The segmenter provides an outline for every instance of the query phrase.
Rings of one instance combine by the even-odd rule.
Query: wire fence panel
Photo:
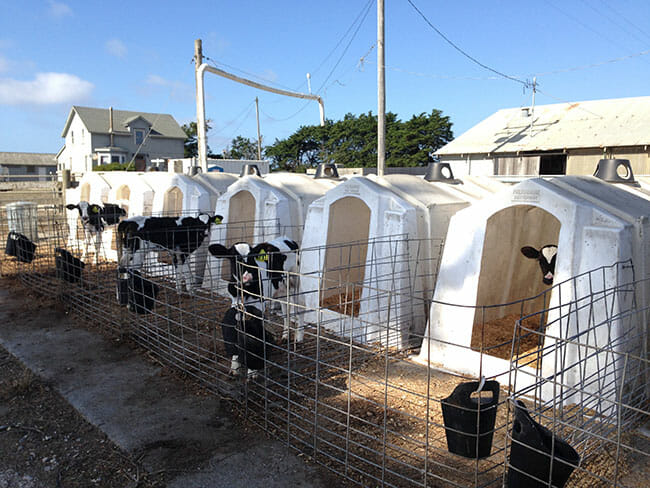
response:
[[[546,484],[553,479],[552,466],[559,472],[575,469],[576,486],[634,486],[625,483],[630,477],[630,468],[640,456],[647,462],[648,454],[637,437],[631,434],[636,426],[648,424],[648,391],[650,368],[647,358],[647,306],[639,306],[640,291],[647,289],[647,280],[634,281],[632,263],[625,262],[586,273],[558,286],[558,291],[572,298],[533,315],[547,314],[546,329],[529,328],[523,320],[517,323],[513,349],[519,349],[523,337],[533,337],[540,346],[533,351],[518,355],[518,360],[512,364],[512,383],[517,386],[511,400],[511,410],[525,428],[528,419],[520,411],[526,410],[531,419],[550,431],[538,434],[548,442],[529,447],[534,444],[514,435],[509,438],[511,451],[526,450],[550,466],[548,470],[527,475],[530,482]],[[521,477],[520,467],[510,462],[507,469]],[[545,449],[549,442],[557,442],[558,450]],[[575,293],[581,286],[590,293]]]
[[[292,232],[274,220],[170,226],[154,234],[138,227],[129,236],[112,226],[90,246],[75,213],[52,206],[24,212],[22,218],[2,220],[0,228],[9,238],[1,274],[14,275],[36,292],[59,298],[70,311],[87,322],[134,341],[155,358],[212,391],[233,397],[242,417],[343,478],[361,486],[426,487],[549,486],[564,486],[600,486],[644,487],[633,478],[648,461],[648,447],[635,432],[648,418],[647,310],[639,306],[646,283],[635,280],[631,263],[621,263],[581,275],[550,288],[540,296],[505,304],[476,307],[432,302],[442,242],[399,235],[284,252],[280,263],[295,258],[297,265],[272,268],[277,250],[241,262],[212,255],[210,245],[261,244]],[[444,333],[426,332],[435,312],[457,311],[475,318],[471,334],[458,334],[449,322]],[[452,354],[466,364],[466,374],[446,371],[445,360]],[[30,245],[15,237],[19,233],[36,247],[30,259]],[[192,211],[171,221],[199,215]]]

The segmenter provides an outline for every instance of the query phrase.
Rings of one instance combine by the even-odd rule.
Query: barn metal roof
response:
[[[174,118],[168,114],[161,114],[118,110],[113,109],[113,128],[115,133],[128,132],[127,125],[140,117],[152,125],[152,136],[160,136],[174,138],[185,139],[186,135]],[[70,111],[69,115],[63,130],[61,136],[65,137],[72,121],[74,113],[77,113],[90,133],[94,133],[109,134],[109,109],[73,106]]]
[[[512,108],[500,110],[467,131],[437,151],[436,155],[485,154],[512,153],[534,151],[547,151],[582,148],[595,148],[650,145],[650,97],[640,97],[587,101],[534,106],[534,110],[529,107]]]
[[[12,165],[35,166],[56,166],[56,155],[47,153],[33,153],[11,152],[0,152],[0,165],[5,166]]]

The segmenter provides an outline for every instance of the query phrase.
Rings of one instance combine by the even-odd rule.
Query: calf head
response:
[[[557,245],[546,245],[538,250],[530,246],[521,247],[521,253],[526,257],[530,259],[534,259],[538,261],[543,275],[543,283],[547,285],[552,285],[554,276],[557,252]]]
[[[90,223],[94,225],[100,223],[102,208],[101,206],[95,204],[91,204],[85,201],[81,201],[77,204],[70,204],[66,205],[67,209],[71,210],[78,209],[80,217],[83,224],[85,226]]]
[[[256,264],[253,258],[251,246],[247,243],[243,242],[238,242],[228,248],[221,244],[213,244],[208,247],[209,252],[215,257],[229,259],[231,267],[231,279],[243,285],[250,283],[254,280],[253,268]]]

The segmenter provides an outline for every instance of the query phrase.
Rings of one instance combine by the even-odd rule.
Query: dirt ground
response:
[[[76,328],[104,338],[99,340],[115,353],[99,351],[94,344],[82,346],[92,355],[115,354],[122,363],[134,356],[150,366],[141,369],[158,373],[146,376],[145,383],[154,387],[154,391],[138,389],[138,402],[129,404],[128,410],[120,410],[127,424],[130,419],[142,425],[134,425],[130,435],[132,448],[121,448],[106,435],[116,436],[115,428],[96,421],[97,427],[86,420],[57,390],[66,396],[72,394],[79,402],[79,390],[70,385],[61,390],[61,382],[32,372],[0,345],[0,488],[85,487],[156,487],[193,488],[215,486],[280,488],[286,486],[321,488],[328,486],[347,486],[327,472],[293,454],[281,443],[271,440],[256,428],[238,421],[230,402],[215,396],[143,353],[135,344],[115,339],[88,323],[74,321],[54,299],[45,298],[25,288],[13,278],[2,277],[0,281],[0,290],[5,298],[0,298],[4,308],[4,327],[38,332],[41,336],[51,334],[76,334]],[[148,412],[152,404],[157,409],[169,409],[168,403],[173,403],[171,415],[179,417],[173,425],[159,424]],[[75,367],[55,366],[59,374],[72,377],[88,366],[90,358],[77,356]],[[23,335],[22,346],[32,347],[29,332]],[[174,433],[179,429],[186,431],[189,438],[177,438]],[[145,415],[133,416],[131,408],[137,412],[144,408]],[[133,441],[138,432],[144,432],[143,439]],[[126,390],[115,393],[133,398]],[[46,316],[52,325],[40,325]],[[110,414],[104,419],[110,424],[114,419]],[[198,423],[199,434],[193,426]]]
[[[137,458],[122,451],[111,442],[105,434],[82,418],[59,394],[25,367],[4,349],[0,347],[0,450],[0,488],[81,487],[139,487],[144,488],[164,486],[165,473],[150,474],[145,471]]]

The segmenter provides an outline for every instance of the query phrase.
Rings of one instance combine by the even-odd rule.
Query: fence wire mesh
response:
[[[37,211],[3,221],[3,234],[20,233],[36,246],[31,260],[9,254],[2,262],[2,275],[12,274],[39,294],[58,297],[79,319],[136,342],[158,360],[193,378],[209,390],[235,399],[244,418],[355,485],[395,487],[464,487],[509,486],[559,486],[552,474],[563,471],[564,460],[542,476],[513,459],[513,450],[522,445],[535,454],[542,450],[523,442],[513,429],[524,424],[517,410],[524,401],[531,419],[549,430],[552,447],[562,439],[581,456],[565,486],[646,486],[632,478],[648,465],[648,447],[635,430],[648,422],[647,297],[638,296],[647,287],[635,282],[630,262],[584,274],[548,289],[542,296],[486,308],[431,302],[443,242],[400,235],[377,237],[362,242],[338,243],[296,251],[301,267],[279,272],[289,289],[285,295],[259,291],[256,297],[240,282],[233,285],[230,261],[210,255],[209,244],[261,243],[292,232],[274,221],[232,222],[212,227],[184,261],[178,250],[157,247],[139,248],[138,267],[116,262],[124,254],[115,226],[105,228],[96,254],[74,213],[57,206],[39,206]],[[270,334],[255,354],[262,364],[260,375],[232,374],[232,355],[224,333],[232,305],[246,293],[256,299],[262,313],[240,308],[238,324],[258,324]],[[452,332],[440,338],[426,332],[434,312],[442,308],[467,310],[475,319],[471,337],[461,338]],[[476,374],[446,371],[435,351],[444,346],[466,356]],[[164,232],[179,233],[167,242],[192,241],[192,226]],[[244,340],[257,341],[260,336],[239,325]],[[553,448],[544,455],[553,467],[559,452]],[[258,262],[255,272],[261,276],[269,270]],[[517,480],[512,471],[529,477]],[[298,327],[305,337],[298,342]],[[282,334],[290,324],[291,334]]]

